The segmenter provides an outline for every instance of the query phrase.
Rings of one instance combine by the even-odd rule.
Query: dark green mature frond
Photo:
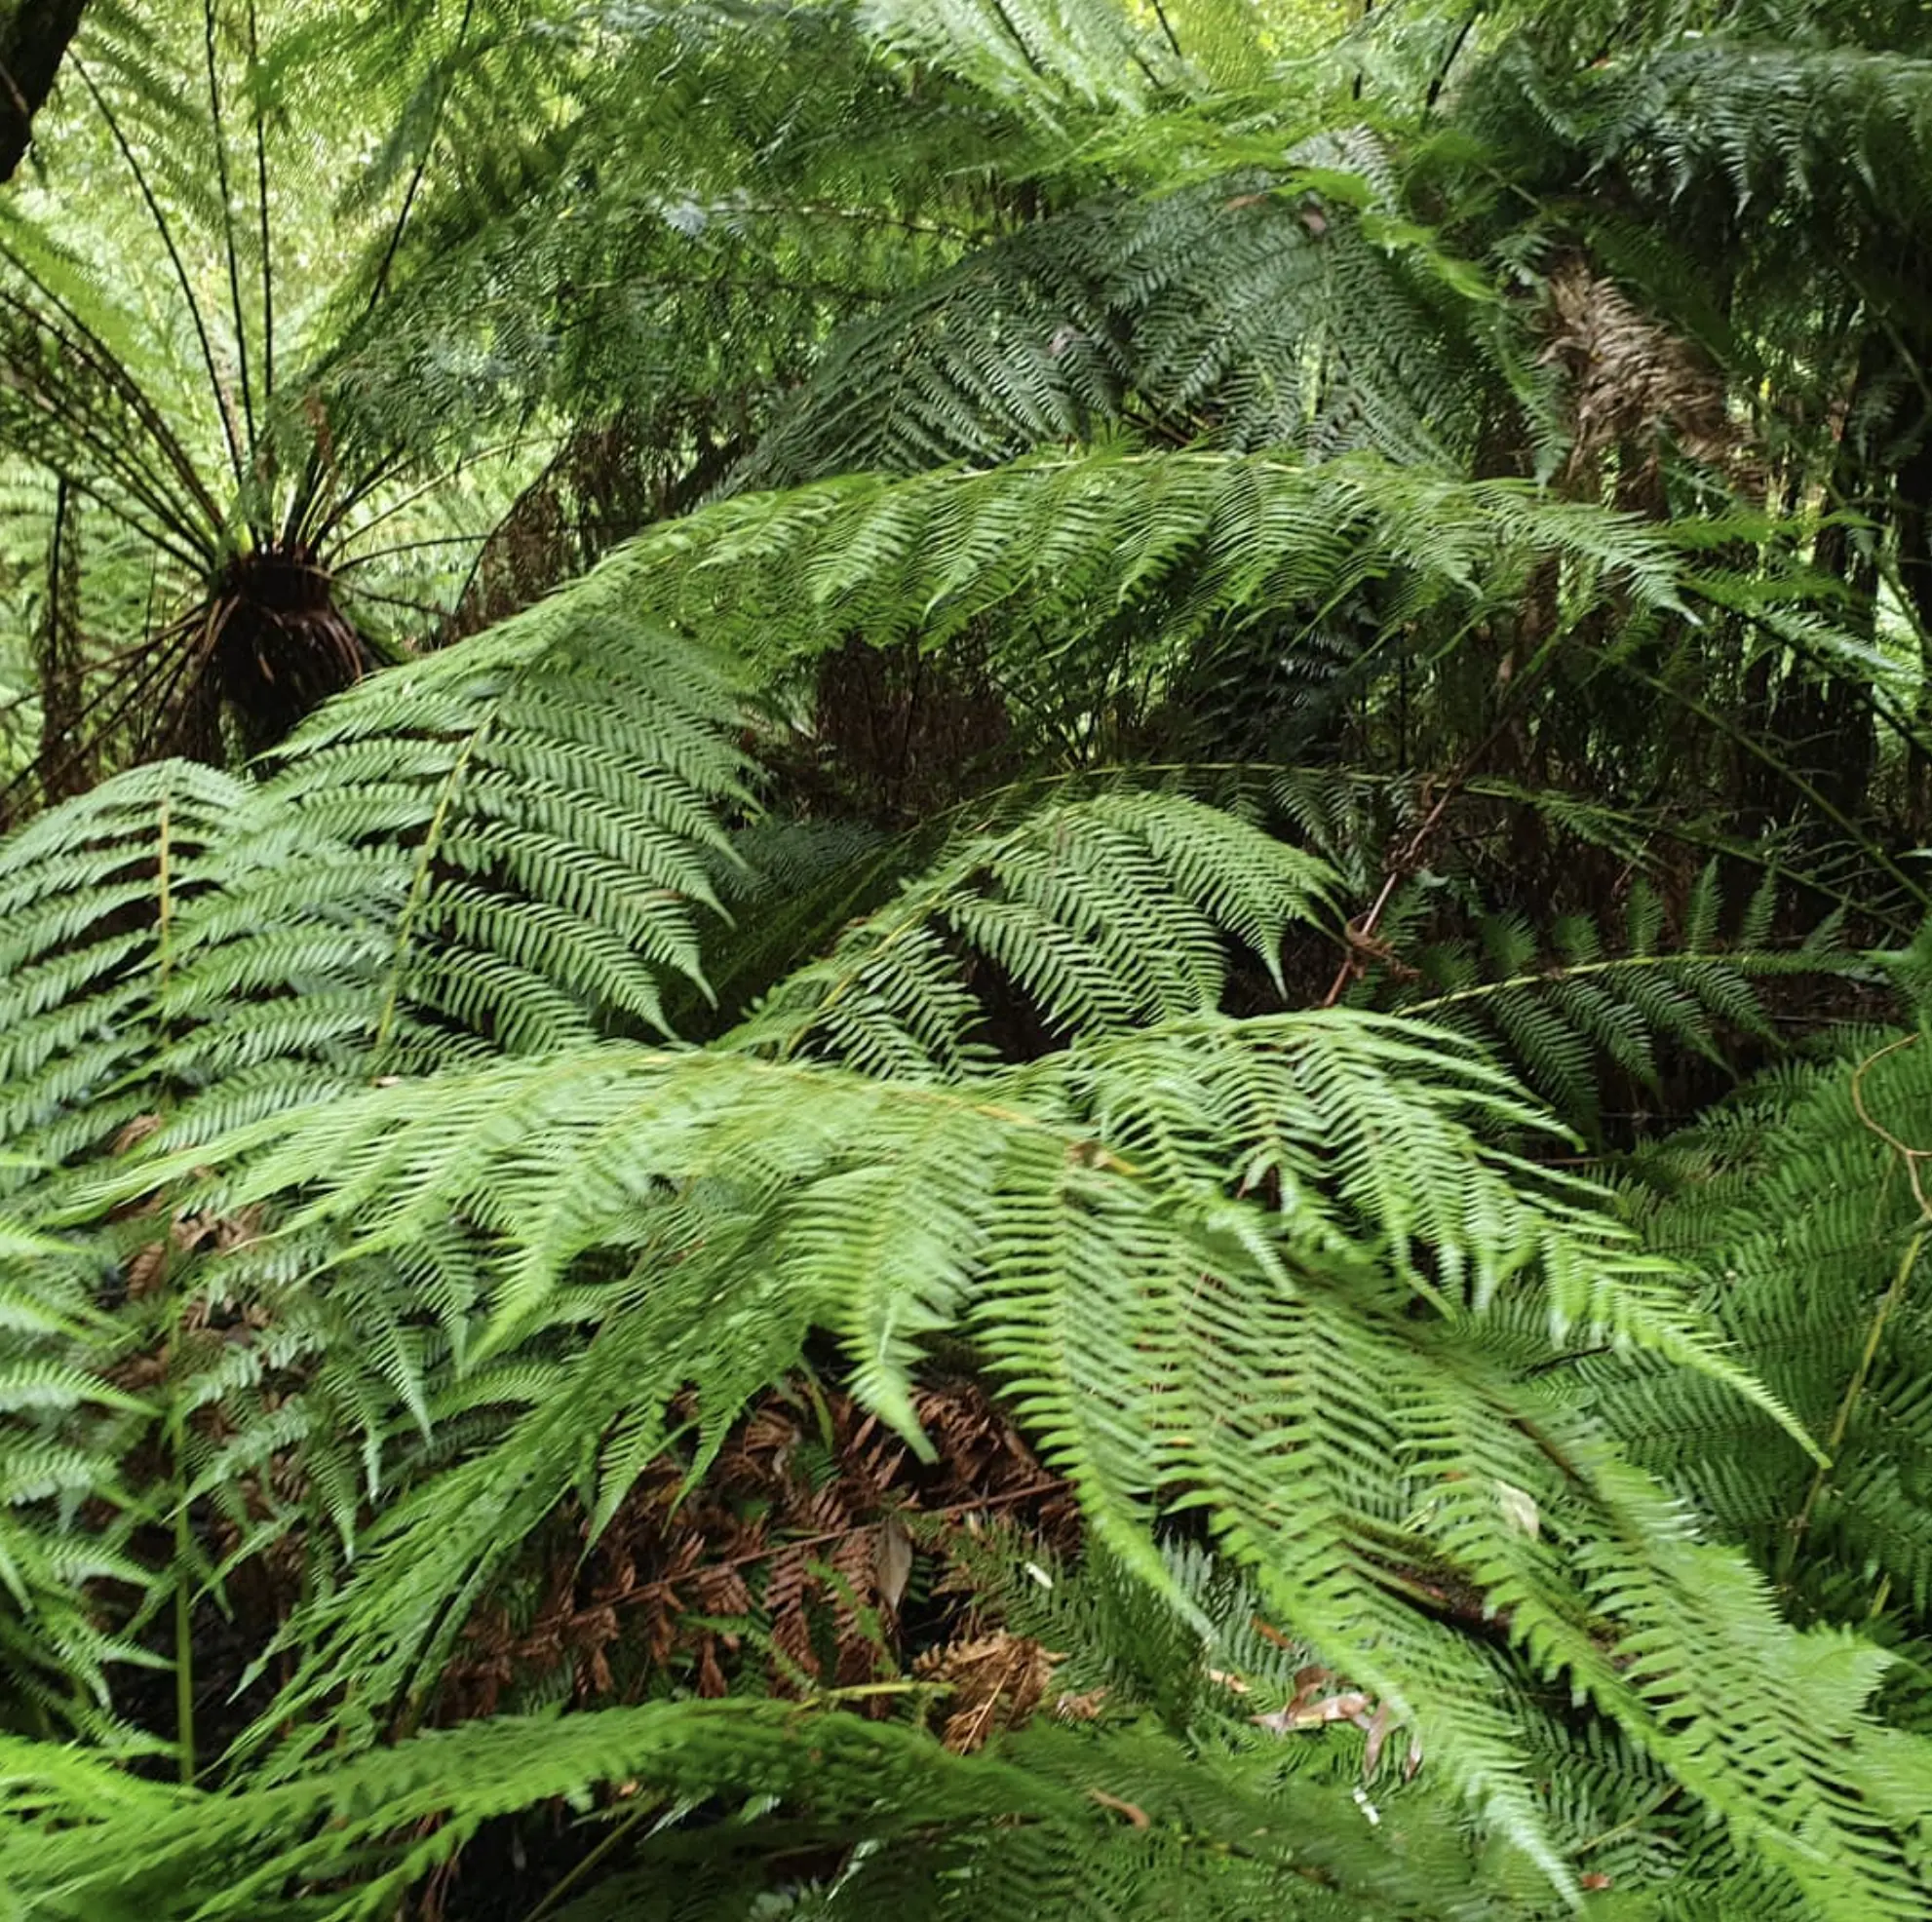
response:
[[[1839,235],[1921,231],[1928,212],[1925,143],[1932,99],[1932,62],[1892,51],[1749,37],[1749,31],[1729,33],[1691,32],[1583,71],[1538,71],[1534,38],[1511,40],[1488,71],[1470,80],[1466,108],[1473,125],[1490,133],[1534,122],[1572,149],[1588,173],[1614,168],[1647,196],[1692,206],[1726,197],[1740,212],[1760,209],[1794,239],[1806,231],[1819,238],[1835,219]]]
[[[1124,790],[1031,808],[1013,825],[967,835],[933,867],[906,884],[898,900],[850,930],[828,956],[790,976],[724,1045],[780,1057],[827,1055],[871,1073],[954,1073],[990,1064],[987,1023],[1014,1017],[1007,998],[1019,994],[1044,1037],[1087,1035],[1217,1010],[1224,988],[1231,935],[1278,980],[1283,936],[1318,910],[1329,879],[1320,864],[1238,820],[1179,795]]]
[[[1478,340],[1490,320],[1488,287],[1470,268],[1450,261],[1385,198],[1384,156],[1371,142],[1304,142],[1284,170],[1246,173],[1168,195],[1087,206],[996,242],[847,332],[823,359],[803,399],[761,443],[740,480],[761,485],[854,470],[914,471],[959,459],[1005,458],[1051,441],[1085,438],[1124,414],[1153,434],[1233,447],[1296,446],[1324,455],[1369,445],[1404,461],[1443,462],[1470,452],[1485,405]]]
[[[1724,1039],[1773,1038],[1753,981],[1769,976],[1830,971],[1849,964],[1831,950],[1835,922],[1826,921],[1798,949],[1770,948],[1767,932],[1779,894],[1775,870],[1760,882],[1728,938],[1719,931],[1719,867],[1707,865],[1689,901],[1678,940],[1664,943],[1664,903],[1641,875],[1631,882],[1619,927],[1609,937],[1595,918],[1579,913],[1558,917],[1545,936],[1522,913],[1482,915],[1472,939],[1432,942],[1408,957],[1414,973],[1381,1002],[1494,1046],[1560,1111],[1592,1128],[1605,1066],[1647,1090],[1658,1088],[1659,1044],[1721,1063]]]
[[[1871,1035],[1834,1065],[1768,1082],[1660,1149],[1652,1166],[1661,1193],[1645,1211],[1651,1241],[1698,1267],[1709,1306],[1737,1351],[1826,1443],[1834,1465],[1821,1470],[1749,1415],[1738,1419],[1697,1391],[1643,1381],[1603,1385],[1604,1404],[1641,1459],[1671,1463],[1674,1476],[1727,1537],[1747,1542],[1821,1614],[1843,1621],[1883,1614],[1892,1598],[1921,1618],[1932,1605],[1932,1536],[1923,1496],[1932,1480],[1932,1413],[1923,1391],[1929,1359],[1921,1266],[1927,1217],[1919,1197],[1932,1104],[1926,1047],[1916,1034]]]

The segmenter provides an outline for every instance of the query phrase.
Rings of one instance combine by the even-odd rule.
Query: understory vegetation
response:
[[[1311,1922],[1924,1922],[1932,1893],[1932,39],[1907,0],[87,0],[43,51],[58,71],[0,214],[0,1913],[91,1922],[1305,1917]]]

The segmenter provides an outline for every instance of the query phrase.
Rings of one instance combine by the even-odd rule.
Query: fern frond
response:
[[[854,470],[916,471],[961,460],[1003,459],[1059,440],[1093,440],[1111,424],[1135,416],[1154,432],[1237,449],[1296,447],[1324,457],[1367,446],[1408,463],[1449,464],[1468,449],[1485,406],[1479,341],[1489,317],[1489,289],[1467,264],[1447,260],[1422,227],[1396,222],[1375,182],[1387,157],[1369,144],[1350,173],[1325,148],[1306,146],[1290,156],[1305,168],[1247,173],[1164,195],[1086,206],[998,240],[845,332],[820,364],[808,389],[763,440],[736,481],[762,487]]]
[[[955,1072],[985,1061],[989,1005],[972,983],[976,958],[991,967],[997,986],[1023,997],[1047,1034],[1089,1033],[1216,1009],[1227,975],[1224,937],[1233,936],[1279,981],[1280,950],[1288,926],[1313,916],[1329,884],[1321,865],[1240,822],[1180,796],[1125,790],[1036,809],[1004,832],[971,835],[838,943],[826,959],[793,973],[730,1038],[728,1045],[782,1056],[824,1052],[873,1073]]]
[[[0,1647],[5,1649],[9,1719],[67,1726],[131,1753],[145,1746],[113,1716],[108,1681],[110,1667],[152,1659],[124,1634],[104,1627],[89,1601],[95,1584],[113,1583],[137,1595],[151,1588],[154,1577],[128,1549],[142,1508],[125,1486],[121,1461],[151,1421],[153,1409],[111,1380],[108,1367],[123,1342],[91,1297],[101,1257],[63,1240],[37,1235],[0,1216],[0,1326],[7,1345],[0,1363]]]
[[[945,472],[900,480],[862,477],[717,504],[648,534],[613,560],[609,576],[673,627],[727,636],[754,660],[773,663],[818,655],[842,632],[880,644],[914,636],[931,648],[987,616],[1010,625],[1004,643],[1036,656],[1041,634],[1057,648],[1111,612],[1161,596],[1161,642],[1169,648],[1217,615],[1330,606],[1368,582],[1394,580],[1399,608],[1497,593],[1536,557],[1561,557],[1591,577],[1613,575],[1644,605],[1677,606],[1686,583],[1667,537],[1654,527],[1509,481],[1467,482],[1361,456],[1305,466],[1263,455],[1101,451],[1016,460],[988,473]]]
[[[951,1323],[974,1331],[1047,1450],[1073,1478],[1098,1535],[1149,1581],[1166,1579],[1149,1531],[1169,1504],[1204,1505],[1281,1620],[1385,1694],[1468,1794],[1563,1882],[1485,1662],[1415,1601],[1404,1565],[1458,1571],[1509,1617],[1511,1638],[1538,1668],[1564,1672],[1754,1847],[1809,1873],[1787,1840],[1795,1826],[1839,1826],[1840,1752],[1874,1672],[1865,1657],[1795,1714],[1781,1664],[1801,1659],[1744,1572],[1695,1541],[1661,1491],[1485,1355],[1486,1303],[1536,1299],[1557,1324],[1624,1338],[1754,1393],[1587,1204],[1500,1159],[1493,1184],[1467,1187],[1485,1151],[1453,1114],[1460,1101],[1521,1103],[1494,1073],[1472,1062],[1436,1124],[1414,1104],[1419,1080],[1444,1076],[1441,1051],[1336,1017],[1278,1026],[1301,1042],[1273,1064],[1269,1023],[1229,1024],[1227,1092],[1202,1076],[1204,1035],[1161,1031],[1099,1042],[957,1092],[715,1055],[648,1055],[616,1048],[379,1092],[258,1129],[230,1199],[307,1189],[293,1233],[340,1222],[361,1260],[467,1221],[496,1273],[491,1344],[516,1338],[572,1265],[599,1247],[635,1265],[629,1299],[556,1394],[491,1449],[393,1511],[353,1580],[318,1620],[317,1665],[279,1713],[353,1669],[372,1701],[420,1683],[511,1539],[593,1469],[584,1441],[665,1404],[692,1377],[712,1430],[816,1323],[844,1336],[885,1413],[920,1336]],[[1691,1697],[1722,1650],[1726,1687],[1767,1761],[1734,1772]],[[1846,1915],[1908,1913],[1907,1870],[1882,1849],[1841,1907]],[[1433,1326],[1401,1306],[1450,1284],[1468,1302]],[[1184,1131],[1147,1098],[1192,1065]],[[1288,1146],[1259,1165],[1250,1135],[1257,1103]],[[1273,1206],[1226,1199],[1228,1182],[1279,1175]],[[1641,1681],[1626,1680],[1615,1652],[1628,1635]],[[1574,1543],[1627,1544],[1576,1562]]]
[[[193,1129],[214,1130],[277,1100],[320,1098],[333,1083],[315,1074],[457,1055],[483,1041],[514,1050],[588,1035],[610,1021],[662,1026],[661,983],[699,978],[699,917],[717,912],[712,871],[729,853],[716,805],[737,790],[728,679],[700,650],[561,597],[502,626],[488,637],[371,683],[323,716],[279,776],[254,788],[177,762],[135,772],[38,821],[0,855],[0,886],[8,887],[11,1022],[9,1136],[55,1160],[100,1140],[127,1119],[206,1089]]]

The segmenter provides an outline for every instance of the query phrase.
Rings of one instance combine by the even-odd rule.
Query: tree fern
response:
[[[1913,1007],[1923,956],[1824,949],[1911,937],[1924,794],[1915,295],[1919,83],[1896,9],[1371,15],[1351,27],[1240,0],[582,12],[411,1],[363,18],[225,4],[139,21],[98,0],[32,185],[0,217],[2,594],[40,690],[4,736],[49,800],[159,737],[226,763],[389,651],[243,777],[182,759],[124,771],[0,843],[0,1631],[12,1662],[0,1888],[23,1914],[352,1915],[471,1903],[505,1856],[547,1880],[541,1914],[1218,1915],[1915,1919],[1928,1906],[1920,1041],[1848,1025]],[[1616,1167],[1598,1111],[1791,1031],[1820,1053]],[[275,229],[296,197],[325,287]],[[1775,193],[1764,246],[1736,212]]]

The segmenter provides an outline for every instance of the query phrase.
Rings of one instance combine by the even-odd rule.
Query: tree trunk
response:
[[[30,143],[32,120],[50,94],[63,57],[80,24],[87,0],[14,0],[14,5],[0,13],[0,182],[13,178]]]

